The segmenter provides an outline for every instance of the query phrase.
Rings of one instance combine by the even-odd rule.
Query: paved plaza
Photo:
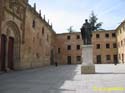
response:
[[[29,70],[12,72],[8,73],[0,74],[0,93],[125,93],[125,91],[119,90],[115,90],[109,91],[108,88],[112,88],[116,87],[125,88],[125,65],[116,65],[116,66],[112,64],[110,65],[96,65],[96,74],[87,74],[81,75],[80,70],[81,69],[80,66],[82,65],[64,65],[56,67],[54,66],[50,66],[37,69],[33,69]],[[99,88],[105,88],[105,90],[99,90]]]

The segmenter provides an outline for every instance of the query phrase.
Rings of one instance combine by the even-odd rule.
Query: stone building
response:
[[[81,63],[82,47],[83,42],[81,37],[81,33],[80,32],[76,32],[57,34],[53,31],[52,24],[49,23],[49,20],[47,23],[45,16],[43,18],[41,15],[41,11],[37,12],[36,11],[36,7],[35,3],[33,8],[28,4],[28,0],[0,0],[0,71],[3,71],[14,70],[32,68],[46,66],[52,64],[56,62],[60,64],[77,64]],[[106,31],[99,31],[93,32],[92,39],[93,47],[94,63],[113,63],[117,61],[117,59],[121,64],[125,62],[125,21],[123,21],[117,28],[116,30]],[[119,55],[118,60],[117,57],[117,55]],[[118,43],[118,47],[117,49],[117,45]]]
[[[95,64],[110,64],[116,62],[117,62],[117,48],[116,35],[114,30],[110,30],[106,31],[102,30],[104,31],[96,31],[92,33],[92,37],[93,51],[93,60]],[[57,34],[57,42],[56,40],[57,45],[57,49],[58,51],[56,55],[58,55],[57,60],[58,58],[58,62],[60,62],[62,64],[76,64],[81,63],[82,48],[83,42],[81,37],[81,33],[79,32],[74,32],[70,33],[67,33]]]
[[[82,52],[81,54],[82,49],[81,46],[83,42],[81,38],[81,33],[79,32],[73,32],[69,33],[57,34],[56,41],[57,39],[56,44],[57,44],[56,47],[57,51],[56,54],[57,62],[59,62],[61,64],[77,64],[81,63],[81,58]]]
[[[54,58],[53,54],[55,41],[53,37],[56,35],[52,28],[52,24],[51,26],[47,21],[46,23],[45,16],[41,18],[41,12],[39,13],[36,12],[36,6],[32,7],[28,4],[28,0],[0,0],[0,39],[1,37],[0,44],[0,70],[5,71],[19,69],[31,68],[44,66],[54,62],[50,62],[50,59],[54,60]]]
[[[118,57],[119,63],[125,63],[125,19],[116,29],[117,42],[118,46]]]
[[[108,64],[112,63],[117,62],[117,46],[116,37],[115,30],[108,30],[104,31],[97,31],[93,32],[92,38],[93,48],[93,59],[94,63],[101,64]]]

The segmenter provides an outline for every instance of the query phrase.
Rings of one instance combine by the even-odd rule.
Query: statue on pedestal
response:
[[[83,25],[81,29],[81,34],[83,41],[84,45],[88,45],[92,43],[91,40],[92,33],[91,28],[90,22],[89,24],[87,19],[86,19],[84,24]]]

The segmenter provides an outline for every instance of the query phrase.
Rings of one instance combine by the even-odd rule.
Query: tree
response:
[[[74,32],[73,27],[74,26],[71,26],[67,29],[70,33]]]
[[[93,11],[92,12],[89,18],[89,22],[91,26],[91,30],[94,31],[99,30],[101,28],[102,24],[102,22],[97,23],[98,18],[96,16]]]

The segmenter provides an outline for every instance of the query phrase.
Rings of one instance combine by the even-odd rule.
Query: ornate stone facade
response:
[[[22,69],[32,68],[46,66],[52,64],[56,62],[60,64],[77,64],[81,63],[81,55],[82,53],[81,46],[83,43],[80,32],[65,33],[61,34],[56,34],[53,29],[51,25],[47,22],[46,23],[45,16],[41,18],[41,12],[39,13],[36,12],[36,6],[32,7],[28,4],[28,0],[0,0],[0,53],[0,70],[4,71]],[[94,59],[94,63],[113,63],[117,61],[117,60],[122,63],[124,63],[125,61],[125,45],[124,41],[125,37],[125,22],[124,22],[115,30],[117,31],[99,31],[93,32],[92,38],[92,42],[94,46],[94,52],[93,50]],[[118,60],[117,57],[118,53],[119,55]],[[117,42],[118,44],[118,49],[117,46]]]
[[[0,70],[5,71],[12,70],[29,68],[40,67],[48,65],[51,63],[55,63],[54,62],[50,62],[50,59],[54,61],[54,41],[55,41],[53,37],[56,35],[52,28],[52,26],[48,23],[47,23],[45,19],[41,17],[39,13],[37,13],[34,7],[32,7],[28,4],[28,0],[1,0],[0,3],[0,39],[1,37],[0,46]]]

